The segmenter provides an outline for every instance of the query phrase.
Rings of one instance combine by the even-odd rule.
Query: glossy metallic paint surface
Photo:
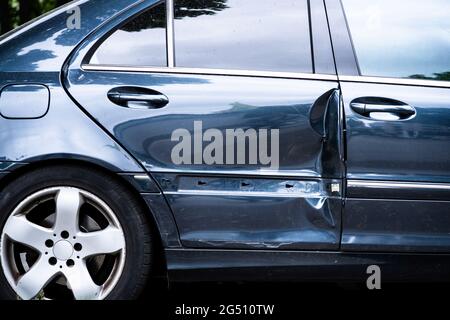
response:
[[[309,126],[309,112],[316,98],[335,87],[336,83],[330,82],[221,76],[194,75],[97,72],[84,72],[72,71],[69,77],[69,91],[86,110],[100,121],[131,152],[142,162],[149,171],[182,170],[202,170],[206,172],[217,169],[225,173],[230,170],[241,171],[249,171],[245,165],[189,165],[177,166],[172,162],[171,151],[178,141],[171,141],[172,132],[177,129],[187,129],[193,135],[195,121],[202,121],[204,131],[211,128],[222,130],[239,128],[272,129],[280,129],[280,167],[277,174],[283,176],[283,172],[295,171],[300,176],[320,177],[322,173],[322,164],[316,160],[321,153],[322,145],[321,137]],[[165,108],[154,110],[133,110],[114,106],[108,99],[105,93],[116,87],[125,85],[148,88],[162,93],[167,96],[170,102]],[[261,170],[272,170],[256,164],[250,168],[250,172]],[[334,175],[324,173],[326,178]]]
[[[14,84],[3,87],[0,93],[0,114],[3,118],[10,119],[36,119],[45,116],[48,111],[50,102],[50,93],[47,87],[43,85],[31,84],[20,84],[18,85]]]
[[[31,162],[52,159],[76,159],[90,161],[103,165],[114,171],[125,171],[140,172],[142,168],[125,150],[106,134],[86,115],[82,113],[68,97],[60,81],[60,73],[64,62],[74,47],[88,34],[102,23],[134,2],[122,0],[116,1],[113,7],[109,1],[82,1],[74,2],[72,6],[78,5],[83,13],[83,20],[82,29],[67,30],[68,7],[59,10],[40,21],[35,22],[16,33],[2,39],[0,49],[0,87],[12,84],[41,84],[47,86],[50,92],[50,107],[46,116],[36,120],[24,119],[16,119],[12,120],[0,119],[0,160],[12,162]]]
[[[25,165],[27,164],[25,163],[12,162],[0,161],[0,162],[0,172],[4,172],[13,171],[18,168]]]
[[[58,73],[52,73],[51,75],[47,74],[46,84],[49,88],[51,96],[50,108],[46,116],[39,119],[10,119],[0,118],[0,153],[2,161],[28,163],[45,160],[66,159],[82,160],[95,163],[117,172],[141,172],[142,168],[124,149],[93,123],[91,119],[76,107],[59,85]],[[42,81],[43,78],[33,74],[19,74],[15,73],[14,78],[15,83],[25,83],[35,76]],[[0,73],[0,82],[8,83],[8,74]]]
[[[148,174],[142,173],[136,174],[138,173],[120,173],[119,175],[129,182],[138,192],[143,193],[154,193],[158,194],[161,192],[157,184]]]
[[[424,88],[401,85],[354,83],[341,82],[347,120],[347,178],[352,179],[382,180],[399,181],[450,182],[450,89],[425,87]],[[397,100],[407,104],[416,110],[416,115],[411,119],[403,121],[380,121],[367,118],[355,113],[350,107],[350,102],[356,98],[368,96],[388,98]]]
[[[182,246],[177,226],[172,213],[171,209],[168,204],[163,194],[150,193],[140,194],[144,200],[149,208],[156,224],[161,241],[164,248],[181,248]]]
[[[443,253],[450,252],[450,201],[441,201],[370,199],[347,199],[343,219],[343,231],[341,249],[345,251],[360,251],[365,252],[369,251],[384,252],[439,252]]]

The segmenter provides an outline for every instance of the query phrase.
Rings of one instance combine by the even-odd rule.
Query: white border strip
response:
[[[362,83],[385,84],[429,87],[446,88],[450,88],[450,81],[443,81],[395,78],[368,77],[354,76],[342,76],[338,77],[334,75],[287,72],[262,71],[242,70],[217,69],[201,68],[167,67],[147,67],[119,65],[85,64],[81,68],[86,71],[125,72],[161,73],[178,74],[220,75],[229,76],[258,77],[275,78],[298,79],[314,80],[333,81],[351,82]],[[173,53],[167,58],[172,59],[175,58]],[[171,51],[168,48],[168,53]],[[173,59],[172,63],[175,63]]]
[[[338,80],[345,82],[371,83],[378,84],[386,84],[401,85],[418,86],[433,87],[450,88],[450,81],[426,80],[419,79],[397,78],[370,77],[364,76],[340,76]]]

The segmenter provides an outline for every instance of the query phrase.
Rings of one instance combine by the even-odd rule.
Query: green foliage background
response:
[[[0,34],[3,34],[20,25],[53,9],[70,1],[71,0],[0,0]]]

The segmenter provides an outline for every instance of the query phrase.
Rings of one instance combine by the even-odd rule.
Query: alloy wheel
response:
[[[21,202],[13,211],[7,220],[1,234],[1,263],[5,277],[20,299],[47,299],[74,298],[79,300],[96,299],[105,299],[114,288],[121,276],[125,262],[126,248],[124,233],[116,216],[109,206],[99,198],[91,193],[75,187],[62,186],[49,188],[34,193]]]

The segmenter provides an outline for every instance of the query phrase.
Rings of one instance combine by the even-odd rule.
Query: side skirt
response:
[[[166,255],[168,267],[169,280],[174,282],[223,281],[325,281],[333,282],[360,281],[365,282],[371,274],[367,274],[367,268],[372,265],[380,266],[382,281],[445,282],[450,282],[450,254],[408,254],[374,253],[327,252],[244,250],[215,250],[193,249],[166,249]]]

